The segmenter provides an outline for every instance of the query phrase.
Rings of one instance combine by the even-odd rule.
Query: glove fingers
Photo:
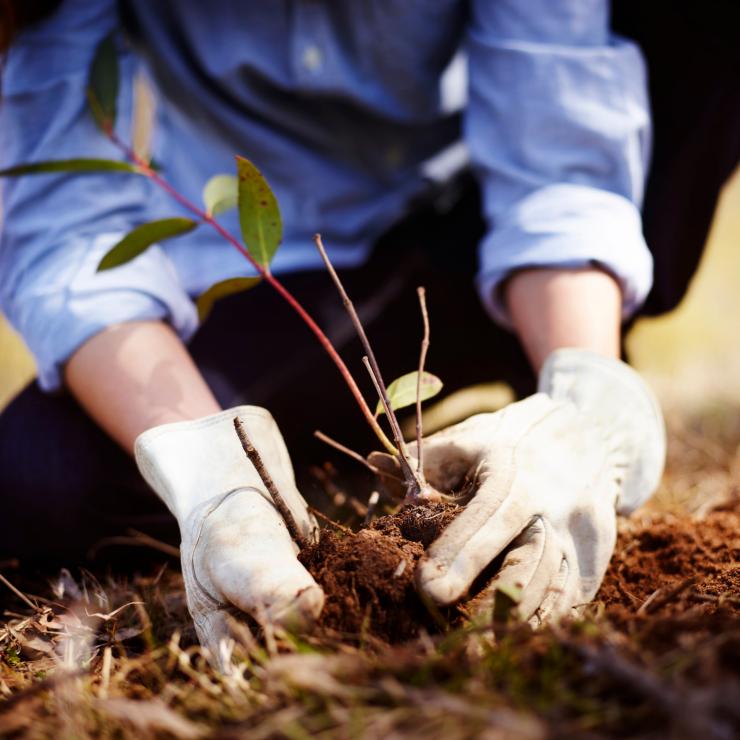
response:
[[[529,619],[541,604],[548,592],[549,585],[558,573],[561,561],[560,551],[551,535],[545,522],[539,518],[523,532],[514,542],[499,571],[486,588],[487,592],[482,602],[483,609],[492,608],[497,589],[504,587],[515,587],[521,591],[521,600],[517,608],[520,617],[525,620]]]
[[[192,614],[195,628],[199,643],[207,650],[209,660],[216,669],[222,672],[226,672],[226,664],[224,646],[231,636],[228,624],[228,610],[215,608]]]
[[[450,604],[463,596],[475,579],[494,558],[513,540],[517,537],[530,522],[532,516],[526,513],[527,509],[511,499],[506,500],[499,506],[497,501],[479,491],[476,496],[430,547],[420,562],[417,572],[417,586],[438,604]]]
[[[310,630],[323,608],[324,598],[322,590],[291,551],[289,558],[277,553],[264,558],[245,557],[240,553],[236,553],[220,567],[218,580],[222,594],[230,604],[247,613],[261,623],[265,622],[295,632],[304,632]]]
[[[560,565],[554,577],[548,585],[546,593],[542,602],[535,612],[530,621],[535,627],[548,623],[556,622],[569,611],[576,601],[577,585],[578,580],[574,571],[565,555],[561,555]]]
[[[295,546],[282,519],[273,508],[257,491],[245,489],[224,502],[208,519],[194,553],[195,572],[204,590],[219,601],[228,603],[249,614],[261,622],[265,621],[292,630],[308,630],[319,615],[324,601],[323,592],[296,557]]]

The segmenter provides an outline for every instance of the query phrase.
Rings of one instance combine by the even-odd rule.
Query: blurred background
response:
[[[628,338],[628,349],[634,365],[645,374],[656,389],[667,408],[698,411],[716,403],[740,404],[740,172],[736,174],[723,193],[700,269],[692,284],[688,295],[676,311],[663,317],[639,321]],[[0,409],[35,375],[33,361],[20,340],[0,315]],[[500,390],[489,403],[483,402],[481,406],[500,405]],[[469,398],[465,406],[480,404],[482,400],[478,392],[475,398]]]

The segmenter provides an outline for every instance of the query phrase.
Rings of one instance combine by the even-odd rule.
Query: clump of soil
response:
[[[417,563],[423,552],[454,518],[461,508],[454,504],[437,503],[430,505],[406,507],[397,514],[381,517],[356,533],[324,530],[320,542],[303,550],[299,558],[323,589],[326,596],[326,603],[318,626],[320,630],[356,639],[371,636],[389,643],[403,642],[418,635],[420,625],[432,622],[414,587],[414,574]]]

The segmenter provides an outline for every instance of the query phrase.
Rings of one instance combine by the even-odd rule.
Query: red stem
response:
[[[216,230],[223,238],[243,255],[261,276],[268,283],[283,297],[315,335],[340,372],[366,419],[386,449],[394,455],[396,450],[379,425],[349,370],[327,336],[299,302],[271,272],[268,267],[262,265],[254,259],[240,242],[208,213],[204,211],[180,193],[164,179],[141,157],[123,142],[111,131],[108,135],[110,140],[133,162],[139,167],[142,173],[189,211]]]

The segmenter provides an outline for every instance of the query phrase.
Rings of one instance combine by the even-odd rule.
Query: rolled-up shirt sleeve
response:
[[[82,343],[109,325],[128,321],[154,319],[168,321],[185,340],[196,330],[196,309],[181,285],[176,270],[162,249],[154,247],[126,265],[100,274],[95,269],[103,254],[136,224],[148,220],[158,197],[146,179],[133,174],[102,173],[81,175],[53,174],[1,179],[3,221],[0,236],[0,307],[25,341],[36,359],[40,385],[48,391],[60,387],[63,364]],[[3,63],[0,111],[0,166],[7,167],[18,163],[78,157],[122,158],[120,152],[98,131],[87,110],[85,90],[89,65],[98,42],[117,26],[116,2],[108,0],[80,0],[64,4],[46,21],[25,31],[14,44]],[[124,140],[131,140],[134,59],[124,50],[120,51],[121,89],[118,101],[117,134]]]
[[[640,209],[649,158],[650,123],[645,64],[637,46],[610,33],[608,0],[497,0],[475,0],[467,40],[469,67],[469,98],[464,129],[473,162],[480,175],[489,230],[481,245],[478,284],[482,299],[494,319],[507,327],[510,323],[500,289],[507,277],[517,270],[530,267],[563,268],[597,265],[615,276],[622,289],[624,318],[631,316],[645,299],[652,283],[652,259],[642,234]]]

